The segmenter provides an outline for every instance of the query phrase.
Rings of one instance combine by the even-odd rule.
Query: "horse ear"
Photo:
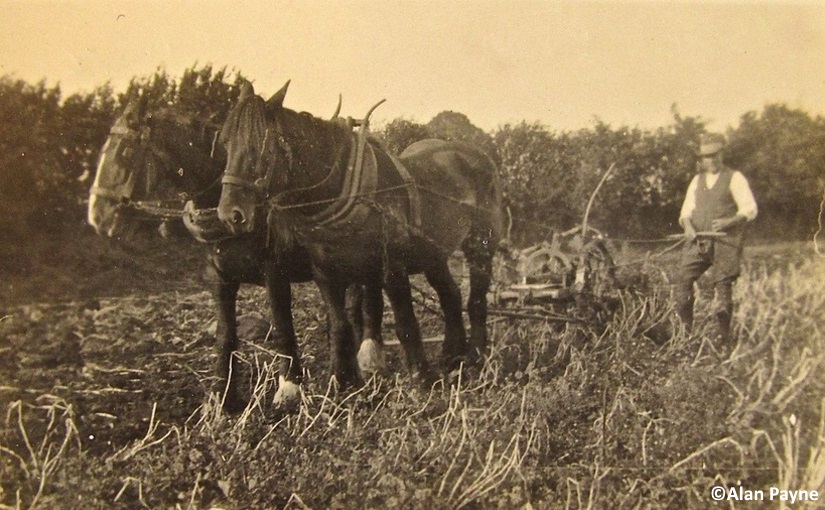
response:
[[[271,110],[276,109],[282,108],[285,96],[291,80],[288,80],[284,86],[270,98],[267,102],[267,108]]]
[[[131,95],[128,100],[123,110],[122,117],[128,117],[136,115],[134,113],[138,108],[138,95]]]
[[[238,99],[239,101],[248,97],[254,95],[254,88],[251,82],[245,80],[241,86],[240,94]]]
[[[339,94],[339,98],[336,110],[331,118],[333,120],[338,118],[342,105],[342,96],[343,95]]]
[[[148,97],[144,92],[133,90],[129,95],[129,99],[123,111],[122,117],[129,123],[138,123],[144,116],[147,110],[148,104]]]
[[[138,100],[136,113],[138,119],[143,119],[148,111],[149,95],[144,91],[142,91]]]

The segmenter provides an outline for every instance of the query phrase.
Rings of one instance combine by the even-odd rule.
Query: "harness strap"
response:
[[[364,152],[367,139],[368,117],[360,124],[356,142],[356,148],[355,159],[350,168],[348,168],[348,172],[352,172],[361,173],[363,168],[364,160]]]
[[[98,186],[93,186],[89,192],[94,195],[119,201],[125,204],[131,202],[133,193],[137,182],[136,177],[136,172],[129,172],[126,182],[114,189]]]
[[[261,188],[264,178],[259,179],[253,182],[247,179],[240,177],[224,173],[221,179],[221,184],[229,184],[247,189],[257,194],[263,194],[267,191]]]
[[[141,138],[141,133],[134,129],[123,126],[115,126],[110,129],[109,134],[115,134],[131,138]]]
[[[352,221],[353,215],[357,215],[357,206],[360,198],[373,196],[376,190],[377,182],[377,165],[373,149],[359,140],[355,140],[350,151],[348,162],[339,196],[331,202],[329,206],[319,212],[308,217],[308,221],[317,226],[328,226],[337,222]]]
[[[90,190],[90,194],[97,196],[114,200],[121,201],[127,200],[130,198],[124,194],[114,190],[108,188],[97,186],[93,186]]]
[[[421,203],[419,189],[405,165],[396,157],[390,154],[387,154],[395,166],[398,173],[402,179],[406,187],[409,201],[410,212],[410,216],[408,220],[413,227],[417,228],[421,228]]]

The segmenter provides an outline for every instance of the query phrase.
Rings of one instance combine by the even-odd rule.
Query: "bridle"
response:
[[[265,155],[267,147],[267,143],[271,130],[266,130],[259,157],[256,163],[254,174],[262,176],[254,180],[247,178],[229,174],[225,172],[221,179],[221,184],[240,187],[250,191],[263,202],[269,200],[271,196],[270,191],[270,186],[272,182],[275,165],[268,165],[268,168],[260,168],[265,165]],[[292,170],[293,161],[291,148],[283,136],[278,130],[274,130],[278,149],[285,155],[288,165],[288,172]]]
[[[138,180],[137,176],[138,172],[131,167],[125,183],[114,188],[102,186],[92,186],[90,194],[116,201],[118,209],[129,209],[156,218],[164,219],[180,217],[183,215],[183,207],[177,208],[164,207],[162,201],[139,201],[132,198]],[[137,144],[143,154],[149,153],[150,159],[143,159],[143,165],[148,166],[147,175],[154,170],[154,163],[153,159],[159,161],[167,170],[171,169],[171,156],[164,150],[155,146],[150,142],[151,128],[147,126],[140,130],[135,129],[124,126],[115,126],[109,131],[109,136],[118,135]],[[181,198],[184,203],[186,199],[185,193]]]

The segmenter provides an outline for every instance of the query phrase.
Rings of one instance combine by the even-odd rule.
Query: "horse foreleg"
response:
[[[384,372],[386,368],[386,362],[383,347],[382,325],[383,309],[384,305],[383,294],[380,284],[372,283],[363,287],[361,304],[362,308],[361,312],[363,331],[363,336],[356,336],[356,340],[361,337],[360,347],[357,356],[359,368],[363,377],[367,378],[372,374],[376,374]]]
[[[291,289],[289,280],[285,273],[277,268],[268,268],[266,276],[266,284],[274,327],[271,335],[276,353],[279,378],[279,386],[273,400],[274,404],[281,406],[287,406],[297,404],[300,400],[300,385],[302,378],[302,371],[292,317],[291,306]]]
[[[238,347],[236,312],[236,299],[240,284],[236,282],[228,282],[220,279],[214,291],[218,314],[216,334],[217,360],[215,371],[217,380],[214,386],[214,391],[222,396],[223,408],[231,411],[236,410],[242,403],[238,388],[238,364],[235,359],[234,354]]]
[[[352,326],[348,319],[345,303],[347,286],[331,278],[316,276],[316,282],[327,306],[329,330],[329,338],[332,355],[332,371],[342,390],[360,383],[356,355],[356,345]],[[316,275],[321,274],[316,271]]]
[[[346,289],[345,306],[348,319],[353,329],[353,333],[356,341],[364,338],[364,314],[362,312],[364,304],[364,291],[362,286],[358,284],[352,284]]]
[[[468,347],[462,314],[462,304],[460,290],[449,270],[448,264],[445,260],[426,268],[425,276],[438,295],[445,322],[445,332],[442,355],[445,368],[449,371],[456,370],[468,353]]]
[[[386,272],[385,283],[385,289],[391,303],[395,317],[395,329],[397,337],[405,352],[408,367],[414,375],[422,379],[425,385],[429,385],[434,379],[425,354],[419,326],[413,310],[411,289],[407,272],[402,268],[391,268]]]

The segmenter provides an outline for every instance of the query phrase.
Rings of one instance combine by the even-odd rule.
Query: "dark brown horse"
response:
[[[345,316],[344,289],[353,282],[384,286],[395,313],[396,331],[413,372],[428,381],[431,375],[412,305],[409,274],[423,272],[439,297],[445,320],[443,359],[448,371],[454,369],[463,361],[476,361],[487,352],[486,296],[491,280],[492,260],[502,228],[499,185],[496,167],[480,149],[464,143],[427,140],[411,145],[396,159],[373,141],[360,146],[350,127],[282,107],[288,83],[267,102],[256,94],[248,82],[223,126],[219,140],[228,153],[218,216],[237,234],[255,231],[264,220],[279,241],[304,245],[312,258],[314,278],[328,306],[335,375],[343,385],[357,381],[354,340]],[[463,322],[461,295],[447,265],[450,254],[462,249],[470,271],[470,293],[468,306],[472,334],[468,343]],[[267,205],[267,216],[262,215],[261,205]]]
[[[225,152],[213,142],[220,125],[171,106],[149,113],[144,99],[131,101],[114,124],[101,152],[94,184],[90,191],[88,221],[99,234],[117,238],[129,235],[141,221],[179,218],[184,212],[184,200],[190,200],[186,218],[209,217],[210,207],[213,215],[220,196],[220,178],[226,162]],[[239,371],[233,353],[238,347],[236,324],[236,298],[241,283],[268,285],[274,328],[272,337],[279,352],[297,360],[298,355],[291,313],[290,282],[310,282],[312,272],[306,251],[295,245],[289,251],[277,252],[268,249],[265,225],[239,236],[229,235],[216,219],[211,228],[199,228],[199,222],[188,222],[194,234],[202,241],[208,241],[210,271],[215,277],[214,295],[218,310],[216,390],[225,392],[226,408],[235,409],[243,402],[237,392]],[[383,299],[379,288],[366,291],[366,305],[363,319],[357,301],[349,304],[351,318],[367,339],[365,353],[381,345],[381,319]],[[283,358],[283,383],[276,397],[278,403],[296,399],[298,386],[287,384],[287,376],[296,382],[301,376],[300,365]],[[380,370],[381,366],[363,366],[366,371]]]

